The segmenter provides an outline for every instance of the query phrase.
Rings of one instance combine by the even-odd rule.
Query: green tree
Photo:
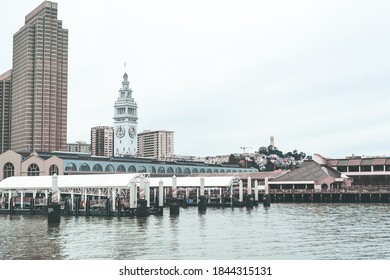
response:
[[[229,159],[228,163],[231,164],[238,164],[238,159],[233,155],[235,154],[231,154],[229,157]]]

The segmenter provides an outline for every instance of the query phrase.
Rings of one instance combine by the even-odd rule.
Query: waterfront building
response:
[[[98,127],[93,127],[91,130],[91,155],[95,156],[112,157],[113,155],[113,149],[114,131],[113,127],[107,126],[96,126]]]
[[[10,150],[0,155],[0,180],[12,176],[52,175],[58,168],[58,174],[70,175],[74,174],[123,173],[150,173],[151,177],[180,176],[188,176],[198,174],[211,174],[215,175],[220,174],[233,174],[237,175],[246,172],[252,173],[258,171],[253,168],[241,168],[237,165],[223,165],[207,164],[203,162],[181,161],[160,161],[153,159],[130,157],[108,157],[96,156],[78,153],[59,152],[19,153]]]
[[[8,70],[8,71],[0,75],[0,154],[10,149],[11,141],[11,108],[12,104],[11,103],[12,99],[11,98],[12,76],[12,70]]]
[[[55,150],[66,151],[67,127],[67,98],[68,66],[68,30],[62,27],[62,21],[57,19],[58,7],[56,2],[45,1],[25,17],[25,24],[13,35],[12,99],[11,141],[11,149],[15,151],[42,151],[47,152]]]
[[[314,154],[313,160],[331,167],[349,177],[353,180],[352,187],[356,189],[390,188],[390,158],[385,156],[368,157],[366,156],[355,156],[339,159],[326,158],[318,154]]]
[[[116,101],[114,105],[114,156],[137,156],[137,122],[138,118],[137,105],[132,95],[132,91],[129,86],[128,75],[125,73],[123,76],[122,86],[119,92],[119,96]]]
[[[311,190],[318,191],[332,189],[343,189],[351,187],[352,181],[349,177],[334,169],[326,164],[322,165],[313,160],[306,160],[297,168],[287,172],[275,178],[269,183],[270,189],[283,190]]]
[[[85,142],[80,140],[81,141],[77,141],[74,143],[68,143],[67,146],[67,151],[73,153],[81,153],[90,154],[91,152],[91,145]]]
[[[147,130],[138,134],[138,155],[141,157],[145,157],[154,158],[160,160],[165,160],[173,158],[174,154],[174,131],[169,131],[163,130],[153,131]]]
[[[15,152],[10,150],[0,155],[0,165],[2,169],[0,173],[0,181],[8,177],[17,176],[39,176],[44,175],[63,174],[63,161],[58,157],[54,154],[43,156],[38,155],[38,153],[34,152],[30,154],[23,153],[21,154]]]

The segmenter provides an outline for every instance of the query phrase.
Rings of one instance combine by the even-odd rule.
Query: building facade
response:
[[[145,131],[138,134],[138,155],[141,157],[145,157],[154,158],[160,160],[165,160],[173,158],[174,154],[174,131],[158,130],[160,131]]]
[[[132,91],[129,86],[128,75],[125,73],[123,77],[122,87],[119,91],[119,96],[117,100],[114,105],[114,155],[117,156],[137,156],[137,105],[132,95]]]
[[[318,154],[314,154],[313,159],[318,162],[329,166],[342,173],[352,179],[352,187],[356,189],[362,189],[385,188],[386,190],[390,190],[390,158],[385,156],[368,157],[362,156],[353,156],[345,158],[341,158],[337,159],[333,158],[326,158]]]
[[[27,154],[20,154],[15,152],[9,149],[8,151],[0,155],[0,165],[2,169],[0,173],[0,180],[13,176],[30,176],[51,175],[55,174],[60,175],[64,174],[63,171],[63,164],[62,160],[55,155],[51,155],[44,157],[39,156],[37,153]]]
[[[73,153],[81,153],[90,154],[91,152],[91,145],[87,143],[84,141],[77,141],[74,143],[68,143],[67,146],[67,151]]]
[[[12,104],[11,103],[12,99],[11,98],[12,76],[12,69],[0,75],[0,154],[10,149],[11,141],[11,108]]]
[[[45,1],[25,17],[25,25],[16,32],[13,37],[12,97],[11,144],[11,149],[19,152],[34,151],[41,151],[66,150],[67,128],[67,93],[68,71],[68,30],[62,28],[62,21],[57,19],[57,3]]]
[[[108,157],[112,157],[113,155],[113,147],[114,135],[114,131],[113,127],[105,126],[99,126],[97,127],[93,127],[91,130],[91,155],[96,156]]]
[[[74,154],[66,152],[36,153],[17,153],[10,150],[0,155],[0,181],[11,176],[29,176],[52,175],[55,173],[59,175],[84,174],[124,173],[150,173],[151,177],[180,176],[187,176],[199,174],[205,174],[222,175],[232,174],[241,176],[246,172],[253,174],[258,170],[252,168],[242,168],[238,166],[208,164],[200,162],[177,162],[159,161],[152,159],[125,157],[111,158],[94,156],[82,154]]]

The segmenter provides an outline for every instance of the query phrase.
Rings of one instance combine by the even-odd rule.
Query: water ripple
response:
[[[274,204],[269,208],[258,207],[251,209],[239,208],[207,209],[206,213],[198,213],[197,208],[180,209],[180,215],[171,217],[167,210],[163,216],[151,216],[146,218],[122,217],[61,217],[61,224],[56,226],[48,226],[46,216],[0,216],[0,259],[140,259],[267,259],[284,260],[295,259],[302,260],[317,259],[321,260],[330,259],[390,259],[390,237],[388,230],[390,223],[388,216],[390,205],[386,204]]]

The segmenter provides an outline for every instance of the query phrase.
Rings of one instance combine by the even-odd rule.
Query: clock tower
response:
[[[119,96],[117,100],[114,105],[114,156],[137,156],[137,105],[132,96],[132,91],[129,87],[128,76],[126,73],[123,76],[122,87],[119,91]]]

